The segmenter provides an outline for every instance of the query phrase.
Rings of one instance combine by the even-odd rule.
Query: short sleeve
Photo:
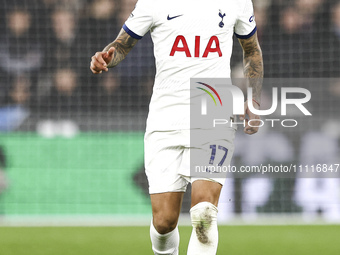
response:
[[[255,19],[252,1],[250,0],[245,0],[245,7],[241,9],[241,11],[239,15],[234,28],[234,32],[237,38],[241,39],[245,39],[249,38],[253,35],[254,35],[257,29]]]
[[[139,0],[136,5],[135,8],[130,15],[130,16],[127,20],[123,26],[123,29],[132,37],[136,39],[140,39],[151,29],[153,22],[153,7],[152,0]]]

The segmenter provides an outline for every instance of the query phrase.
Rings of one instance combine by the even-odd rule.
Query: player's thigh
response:
[[[153,218],[153,222],[157,230],[157,225],[161,228],[168,228],[166,227],[174,228],[176,227],[181,209],[183,198],[184,192],[165,192],[167,193],[150,194],[151,200]]]
[[[191,207],[192,207],[201,202],[209,202],[217,206],[220,194],[222,188],[222,184],[221,183],[209,180],[196,180],[192,183],[191,200]]]

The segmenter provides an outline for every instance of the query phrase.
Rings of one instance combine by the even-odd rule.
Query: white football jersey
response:
[[[203,78],[230,78],[230,62],[234,33],[238,38],[245,39],[251,37],[256,31],[256,27],[251,0],[143,0],[139,0],[123,28],[132,38],[141,39],[149,30],[154,44],[154,53],[156,61],[156,74],[147,123],[147,130],[173,130],[190,128],[190,78],[196,77]]]

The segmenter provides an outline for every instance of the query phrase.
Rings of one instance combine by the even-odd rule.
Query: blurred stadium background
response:
[[[7,226],[48,225],[148,225],[151,214],[143,163],[143,135],[155,70],[151,38],[148,34],[135,47],[130,54],[116,69],[99,76],[94,75],[88,70],[91,56],[115,38],[122,25],[134,7],[136,0],[2,0],[0,11],[0,225]],[[240,129],[237,135],[234,164],[246,165],[291,163],[295,164],[340,163],[339,139],[340,77],[340,0],[253,0],[260,43],[262,47],[265,67],[265,78],[334,78],[325,83],[305,87],[313,93],[310,106],[313,118],[293,129],[264,129],[256,136],[247,140]],[[254,178],[250,177],[243,179],[228,179],[223,191],[220,204],[220,221],[230,225],[236,222],[277,224],[274,219],[280,218],[279,224],[287,222],[298,224],[313,223],[340,223],[340,179],[295,178],[279,179]],[[242,77],[242,49],[235,40],[232,61],[232,77]],[[190,192],[185,196],[182,219],[186,219],[190,203]],[[272,88],[264,88],[263,105],[267,103]],[[12,230],[4,228],[0,232],[3,237]]]

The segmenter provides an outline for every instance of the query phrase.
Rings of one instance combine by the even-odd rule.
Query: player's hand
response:
[[[113,47],[111,47],[107,52],[103,51],[104,52],[96,52],[94,56],[93,57],[92,55],[90,68],[93,73],[96,74],[102,73],[102,71],[108,71],[108,67],[107,66],[112,60],[116,49]]]
[[[257,115],[251,112],[248,107],[248,102],[247,100],[244,104],[244,107],[245,111],[243,115],[240,115],[240,120],[245,120],[245,125],[244,132],[247,134],[251,135],[257,133],[259,129],[259,126],[261,126],[260,116]],[[259,105],[254,102],[253,101],[253,105],[255,109],[259,109]],[[249,124],[249,120],[253,120],[251,122],[251,127]],[[248,115],[249,119],[246,119],[246,115]]]

